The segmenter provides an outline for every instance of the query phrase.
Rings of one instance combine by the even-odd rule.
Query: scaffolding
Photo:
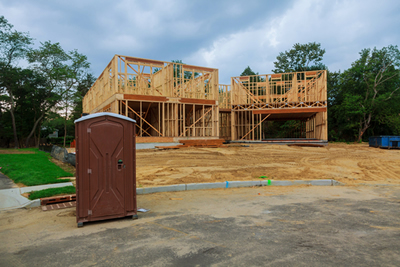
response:
[[[85,113],[111,112],[127,116],[135,120],[138,140],[142,137],[154,142],[170,142],[185,138],[206,139],[219,139],[218,112],[218,70],[214,69],[173,62],[166,62],[119,55],[115,55],[83,99],[83,108]]]
[[[292,120],[301,121],[301,127],[300,137],[327,140],[327,83],[325,70],[274,74],[232,77],[231,82],[231,103],[232,107],[231,118],[231,140],[263,140],[265,137],[265,131],[268,121],[287,121]]]

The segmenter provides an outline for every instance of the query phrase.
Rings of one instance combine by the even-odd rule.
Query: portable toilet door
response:
[[[137,215],[136,190],[136,180],[135,121],[127,117],[112,113],[105,112],[103,113],[97,113],[85,116],[75,121],[76,147],[76,194],[77,198],[76,207],[76,214],[78,227],[82,227],[84,222],[131,216],[136,219]]]

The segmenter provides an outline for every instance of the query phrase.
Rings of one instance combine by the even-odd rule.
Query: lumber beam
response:
[[[200,104],[211,105],[215,105],[216,103],[216,101],[214,100],[198,99],[186,98],[182,98],[178,101],[182,103],[193,104]]]
[[[195,66],[191,65],[183,64],[182,67],[183,65],[183,69],[198,70],[202,70],[212,72],[216,70],[216,69],[204,67]]]
[[[165,102],[167,101],[167,97],[159,96],[154,96],[142,95],[124,94],[123,97],[124,99],[133,100],[147,101],[156,102]]]
[[[137,63],[142,63],[155,65],[161,68],[165,66],[164,65],[165,63],[163,61],[153,60],[146,59],[133,57],[125,57],[125,58],[128,62]]]
[[[253,114],[284,114],[303,113],[311,113],[326,112],[328,108],[324,107],[312,107],[310,108],[291,108],[283,109],[285,108],[280,109],[280,108],[273,109],[253,110]]]

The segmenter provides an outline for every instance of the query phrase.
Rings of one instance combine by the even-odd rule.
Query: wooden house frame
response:
[[[231,78],[231,85],[218,85],[218,70],[216,69],[178,63],[115,55],[85,96],[83,100],[83,112],[92,113],[106,111],[124,115],[136,120],[137,142],[173,142],[182,139],[212,139],[223,138],[227,140],[263,140],[263,128],[267,121],[288,120],[297,120],[302,122],[303,137],[327,140],[327,88],[326,71],[314,71],[234,77]]]
[[[296,120],[301,121],[304,126],[304,138],[313,138],[323,140],[328,140],[327,125],[327,75],[325,70],[319,71],[312,71],[262,75],[231,77],[231,103],[232,107],[231,118],[231,140],[261,140],[264,138],[263,133],[263,129],[265,121],[279,121]]]
[[[128,116],[136,121],[137,142],[172,142],[181,139],[214,139],[219,138],[218,113],[218,70],[214,69],[178,63],[115,55],[83,99],[83,110],[86,114],[106,111]]]

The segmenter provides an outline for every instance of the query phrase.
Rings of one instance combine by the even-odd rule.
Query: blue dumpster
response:
[[[369,146],[371,147],[390,148],[399,148],[399,146],[400,136],[372,136],[374,137],[369,137]]]

